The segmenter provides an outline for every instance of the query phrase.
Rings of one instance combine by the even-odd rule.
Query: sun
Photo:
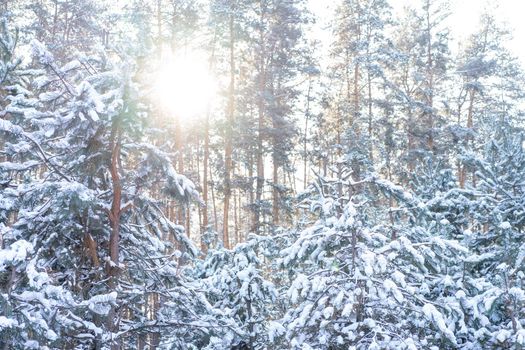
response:
[[[187,53],[181,56],[170,56],[163,58],[156,72],[154,83],[154,94],[155,100],[159,103],[162,108],[180,118],[195,118],[203,115],[212,101],[216,93],[216,80],[210,72],[209,64],[203,56],[197,53]]]

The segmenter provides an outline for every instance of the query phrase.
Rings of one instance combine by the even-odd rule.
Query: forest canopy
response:
[[[243,350],[430,349],[525,349],[525,83],[522,63],[511,50],[512,31],[489,5],[466,36],[452,30],[450,2],[443,0],[415,0],[402,7],[394,0],[335,0],[327,7],[315,0],[0,0],[0,349],[232,349]]]

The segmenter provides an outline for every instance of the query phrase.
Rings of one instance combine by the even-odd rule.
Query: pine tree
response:
[[[263,262],[273,242],[269,237],[251,236],[246,242],[238,244],[231,251],[223,248],[211,250],[203,263],[199,268],[202,281],[207,287],[208,298],[214,307],[222,311],[237,325],[238,333],[230,332],[226,337],[211,339],[211,347],[215,349],[231,348],[232,346],[245,347],[249,349],[265,348],[270,340],[279,335],[279,324],[270,320],[275,318],[276,311],[274,306],[277,302],[278,294],[273,284],[265,277]]]
[[[182,228],[166,218],[159,202],[147,192],[156,184],[155,179],[162,178],[160,188],[167,195],[184,202],[198,197],[194,186],[187,178],[176,173],[167,154],[149,143],[146,110],[141,106],[136,83],[129,74],[129,62],[120,68],[102,57],[79,58],[61,67],[41,43],[34,41],[32,45],[33,56],[40,70],[32,70],[40,75],[31,79],[36,86],[34,91],[25,90],[12,97],[4,110],[11,116],[10,120],[2,120],[1,129],[7,140],[3,149],[8,159],[0,168],[2,178],[10,177],[9,191],[2,193],[2,200],[11,205],[2,207],[1,217],[13,217],[11,225],[2,229],[7,261],[1,263],[9,270],[6,298],[1,305],[12,313],[10,326],[26,327],[27,332],[17,332],[17,337],[8,338],[9,346],[20,347],[30,344],[55,347],[143,347],[145,339],[158,346],[161,340],[177,344],[199,344],[209,338],[209,331],[205,326],[215,322],[214,312],[201,294],[194,292],[190,276],[181,261],[189,259],[198,252],[186,237]],[[195,309],[201,315],[212,314],[196,323]],[[158,309],[162,298],[163,309]]]
[[[476,171],[478,182],[475,189],[476,193],[468,203],[470,222],[469,228],[465,232],[468,243],[473,253],[466,261],[469,279],[469,289],[465,297],[470,299],[468,304],[471,316],[469,325],[473,330],[470,335],[470,347],[522,347],[524,343],[521,315],[525,307],[524,272],[525,247],[523,243],[523,218],[521,214],[524,195],[522,186],[523,168],[524,162],[523,131],[504,123],[495,123],[493,137],[486,142],[482,156],[478,156],[471,153],[466,157],[466,164]],[[507,136],[510,131],[513,136]]]
[[[395,160],[408,167],[402,175],[406,179],[413,171],[417,163],[424,160],[428,157],[441,157],[447,149],[443,132],[445,120],[441,108],[446,103],[443,92],[448,78],[447,73],[450,62],[448,43],[448,28],[443,24],[448,15],[447,3],[443,1],[423,0],[419,9],[406,8],[394,41],[398,54],[398,63],[391,66],[391,71],[388,79],[391,90],[394,108],[393,113],[400,122],[404,135],[396,135],[395,139],[403,151],[403,158]]]
[[[510,33],[501,26],[491,14],[485,12],[480,18],[480,28],[463,43],[464,47],[458,58],[457,74],[462,79],[456,105],[457,127],[454,135],[460,145],[466,148],[478,147],[479,145],[473,143],[475,134],[484,130],[482,125],[494,118],[504,119],[511,115],[516,115],[516,105],[523,97],[519,82],[523,74],[515,58],[503,44],[509,40]],[[459,165],[458,170],[460,186],[465,187],[468,173],[465,165]],[[474,174],[472,174],[472,182],[475,182]]]
[[[253,231],[259,233],[261,229],[261,217],[266,209],[271,216],[274,225],[278,225],[282,203],[280,199],[284,191],[279,179],[279,169],[286,166],[291,147],[289,143],[296,134],[295,125],[291,119],[292,103],[296,97],[297,91],[289,85],[297,75],[301,57],[300,45],[302,32],[301,27],[305,20],[301,11],[304,1],[277,2],[275,3],[264,0],[260,0],[255,8],[251,48],[255,54],[255,80],[254,89],[257,112],[257,124],[258,128],[256,161],[257,165],[256,188],[253,206],[254,212]],[[263,194],[266,182],[264,162],[267,146],[267,141],[270,145],[273,165],[272,184],[272,196],[271,211],[267,209],[271,206],[265,202]]]
[[[289,309],[282,321],[285,328],[287,342],[281,348],[341,349],[351,347],[360,348],[400,348],[411,349],[434,346],[453,349],[458,343],[453,329],[461,319],[448,297],[449,290],[443,289],[443,283],[455,291],[455,281],[461,278],[461,270],[456,264],[468,251],[456,241],[434,233],[441,225],[418,197],[370,173],[361,183],[375,188],[376,195],[394,198],[397,207],[379,207],[376,203],[387,203],[385,199],[354,196],[350,200],[340,201],[337,181],[320,178],[311,189],[309,204],[318,219],[300,231],[296,241],[282,252],[281,265],[293,274],[291,286],[287,294]]]

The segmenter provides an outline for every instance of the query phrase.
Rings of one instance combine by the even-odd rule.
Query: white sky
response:
[[[484,8],[489,8],[491,12],[496,14],[496,17],[500,23],[505,23],[513,33],[513,39],[509,46],[512,52],[518,56],[525,66],[525,0],[449,0],[451,13],[449,20],[449,24],[451,31],[452,40],[459,40],[469,35],[475,30],[480,14]],[[331,9],[339,3],[339,0],[309,0],[311,10],[317,17],[320,23],[316,24],[319,28],[326,27],[327,21],[331,19],[332,13]],[[419,6],[421,0],[390,0],[389,2],[394,8],[394,13],[399,10],[405,5]],[[321,33],[321,39],[329,39],[329,33]],[[451,49],[453,49],[454,42],[451,42]]]

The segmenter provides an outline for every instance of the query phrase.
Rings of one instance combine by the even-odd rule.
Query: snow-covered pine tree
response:
[[[0,131],[6,141],[2,151],[7,161],[0,163],[0,177],[9,181],[7,190],[0,192],[0,218],[12,218],[8,225],[2,224],[2,276],[7,282],[3,284],[2,305],[4,312],[1,332],[14,332],[1,334],[8,348],[131,348],[143,348],[146,343],[176,347],[204,346],[210,334],[221,328],[216,319],[221,317],[207,302],[204,295],[194,290],[185,268],[177,259],[184,252],[186,260],[197,251],[183,233],[183,229],[166,218],[159,202],[152,195],[152,186],[184,202],[198,196],[193,184],[174,170],[167,154],[149,143],[146,108],[140,101],[138,84],[134,81],[132,60],[115,65],[102,55],[95,57],[78,57],[62,67],[41,43],[32,41],[32,54],[36,66],[30,72],[35,75],[25,89],[16,93],[2,112]]]
[[[372,160],[378,147],[376,139],[384,124],[377,123],[383,92],[375,87],[381,85],[384,78],[386,67],[391,64],[392,46],[385,34],[391,24],[391,8],[387,1],[351,0],[344,0],[339,2],[335,16],[333,32],[335,39],[331,46],[331,70],[330,74],[334,85],[330,101],[332,112],[336,120],[336,133],[342,133],[343,142],[337,141],[343,147],[348,147],[357,164],[364,158]]]
[[[480,150],[483,146],[484,140],[492,136],[492,130],[483,126],[495,119],[505,119],[512,124],[511,120],[519,123],[523,119],[518,115],[524,95],[522,86],[523,72],[517,58],[506,47],[511,36],[508,28],[498,22],[493,14],[487,10],[480,16],[478,28],[463,44],[463,49],[459,54],[456,72],[459,80],[457,95],[454,100],[453,108],[456,119],[451,129],[454,135],[455,144],[464,148]],[[458,175],[460,187],[465,187],[467,180],[474,183],[475,179],[474,173],[458,160]]]
[[[462,275],[461,257],[468,251],[455,240],[441,237],[432,215],[423,201],[400,187],[371,174],[360,184],[375,188],[376,198],[339,198],[338,181],[320,178],[312,188],[308,201],[317,218],[312,224],[306,226],[293,244],[282,252],[281,265],[291,272],[293,281],[287,295],[289,309],[282,321],[285,328],[287,342],[279,344],[280,348],[307,349],[381,349],[454,348],[459,344],[455,329],[461,325],[462,315],[458,302],[452,298],[457,288],[457,281]],[[386,205],[389,196],[398,204],[393,207]]]
[[[220,338],[214,336],[208,349],[226,349],[235,346],[250,349],[263,349],[267,347],[269,342],[282,334],[282,327],[272,320],[277,318],[278,292],[267,276],[267,271],[264,267],[263,262],[267,262],[266,257],[272,250],[273,241],[271,237],[256,236],[252,234],[246,242],[238,244],[231,251],[220,247],[216,249],[210,249],[206,258],[198,269],[202,283],[206,286],[208,298],[214,307],[223,311],[237,326],[237,333],[231,332]]]
[[[253,84],[248,92],[254,105],[256,118],[252,123],[256,123],[257,138],[255,154],[253,156],[256,160],[255,197],[251,206],[253,213],[253,225],[252,232],[259,234],[266,224],[279,225],[279,219],[282,215],[281,209],[290,210],[286,187],[283,183],[281,173],[285,173],[290,167],[289,157],[292,146],[290,142],[297,134],[295,123],[292,117],[293,103],[298,95],[295,80],[297,79],[304,55],[302,48],[302,27],[306,22],[305,0],[295,0],[280,2],[262,0],[253,2],[248,18],[250,26],[248,32],[250,36],[249,45],[253,73],[250,77]],[[272,174],[271,181],[267,181],[265,158],[269,152],[272,157]],[[267,183],[272,186],[272,201],[270,204],[263,194]]]
[[[469,349],[482,348],[520,348],[525,346],[525,323],[522,316],[525,311],[525,257],[523,204],[525,199],[524,185],[525,167],[524,132],[504,122],[497,121],[490,124],[493,135],[486,143],[482,155],[469,154],[465,155],[465,162],[471,169],[475,169],[476,186],[473,190],[475,194],[469,203],[470,224],[466,231],[466,241],[473,253],[465,262],[468,276],[465,281],[466,293],[463,302],[469,312],[468,325],[471,330],[468,340]]]
[[[91,0],[56,0],[52,1],[41,1],[35,2],[13,1],[14,12],[17,19],[27,19],[18,23],[23,23],[22,32],[31,33],[28,38],[35,38],[44,44],[53,51],[58,61],[66,63],[70,55],[78,51],[83,52],[90,52],[96,47],[107,43],[109,32],[112,30],[109,23],[102,20],[106,15],[110,3]]]
[[[0,191],[0,227],[1,239],[0,268],[2,293],[0,303],[2,310],[0,334],[2,348],[24,349],[37,348],[58,342],[61,333],[66,334],[82,327],[87,330],[97,328],[92,322],[75,317],[69,310],[75,308],[83,310],[103,308],[112,302],[113,295],[100,295],[80,301],[74,299],[71,292],[60,283],[52,283],[63,278],[63,273],[49,274],[47,260],[42,259],[42,248],[55,234],[51,226],[53,218],[46,219],[42,214],[50,210],[53,200],[49,197],[44,184],[39,181],[32,182],[32,178],[41,173],[45,163],[49,161],[40,141],[42,137],[37,126],[25,120],[21,111],[26,110],[31,121],[30,113],[39,102],[29,90],[28,80],[39,72],[20,69],[21,59],[15,57],[16,39],[8,30],[7,22],[3,19],[0,37],[1,63],[3,80],[2,103],[0,126],[2,161],[0,165],[0,177],[2,181],[2,191]],[[59,201],[67,196],[67,191],[55,199]],[[22,125],[28,127],[25,131]]]
[[[389,95],[388,102],[392,119],[396,125],[392,136],[401,151],[393,153],[396,157],[395,162],[403,166],[402,172],[397,172],[405,179],[410,176],[417,164],[429,156],[441,155],[448,150],[445,137],[442,137],[445,123],[444,117],[440,107],[446,103],[444,91],[448,80],[447,74],[450,63],[448,40],[449,30],[446,25],[446,19],[449,13],[447,0],[420,0],[415,7],[406,7],[400,19],[400,24],[393,36],[395,50],[388,74]]]

